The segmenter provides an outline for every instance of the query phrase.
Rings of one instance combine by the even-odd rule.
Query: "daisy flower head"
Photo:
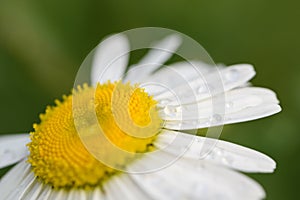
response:
[[[107,37],[88,55],[78,72],[72,93],[61,100],[55,100],[55,106],[48,106],[45,113],[40,115],[40,123],[34,125],[34,131],[29,134],[2,136],[0,142],[0,168],[19,162],[16,166],[3,177],[0,182],[1,199],[217,199],[263,199],[266,193],[258,183],[238,171],[268,173],[275,169],[276,163],[268,156],[254,150],[218,139],[221,133],[223,125],[257,119],[277,113],[281,110],[275,93],[268,89],[250,86],[249,82],[256,73],[250,64],[238,64],[227,67],[215,64],[203,47],[187,36],[168,29],[156,28],[138,28]],[[137,63],[129,66],[129,53],[148,48],[147,54]],[[206,137],[197,135],[197,129],[206,128]],[[175,54],[180,61],[164,64]]]

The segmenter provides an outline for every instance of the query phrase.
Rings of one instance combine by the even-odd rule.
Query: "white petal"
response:
[[[264,198],[265,194],[261,186],[246,176],[222,167],[213,165],[203,161],[199,161],[184,159],[180,159],[172,165],[152,173],[138,174],[130,174],[130,175],[144,191],[148,193],[151,198],[156,199],[212,199],[259,199]]]
[[[164,127],[168,129],[177,130],[185,130],[201,128],[212,127],[217,126],[221,126],[225,124],[229,124],[242,122],[249,121],[266,117],[277,113],[281,111],[281,107],[279,105],[275,104],[270,104],[272,105],[262,105],[254,107],[249,107],[242,110],[238,112],[226,114],[226,116],[222,118],[222,115],[214,114],[214,115],[207,118],[200,119],[194,120],[173,120],[167,121],[164,123]]]
[[[31,185],[27,190],[27,191],[24,195],[23,197],[22,195],[22,200],[32,200],[39,199],[40,194],[41,196],[42,191],[46,189],[46,188],[39,180],[35,179],[33,183]]]
[[[180,45],[181,43],[181,38],[177,35],[171,35],[152,45],[151,49],[143,59],[137,64],[133,66],[131,66],[131,68],[127,73],[124,82],[128,82],[129,81],[132,83],[142,82],[145,77],[147,77],[154,71],[161,66],[170,58]]]
[[[270,104],[272,105],[262,105],[255,107],[251,107],[244,109],[240,112],[233,113],[225,116],[227,117],[224,120],[226,124],[229,124],[241,122],[253,120],[266,117],[277,113],[281,111],[281,107],[279,105],[275,104]]]
[[[92,192],[94,192],[90,190],[78,189],[72,189],[68,190],[62,189],[52,189],[48,198],[50,200],[84,200],[93,199]]]
[[[100,43],[96,48],[94,58],[92,65],[91,74],[91,82],[93,86],[98,82],[103,83],[109,80],[113,82],[121,79],[125,71],[126,67],[128,63],[128,55],[130,50],[129,43],[125,35],[119,34],[111,36]]]
[[[207,98],[210,98],[216,95],[221,94],[232,89],[243,85],[249,81],[255,74],[253,66],[248,64],[238,64],[240,65],[235,65],[224,68],[212,68],[211,72],[202,77],[199,76],[196,78],[187,82],[186,84],[182,84],[174,88],[170,88],[173,90],[165,90],[159,94],[155,94],[154,98],[160,102],[168,102],[169,105],[176,105],[187,104],[192,103],[196,101],[200,101]],[[176,79],[173,81],[176,82]]]
[[[139,186],[134,182],[133,182],[127,174],[118,174],[120,175],[116,175],[110,180],[104,184],[104,191],[108,200],[128,199],[133,200],[139,200],[141,199],[145,200],[150,199],[152,199],[147,196],[147,194],[143,192]]]
[[[228,89],[232,89],[233,88],[238,87],[246,83],[254,77],[256,73],[252,65],[250,64],[235,64],[221,70],[221,74],[223,83],[224,84],[224,88]]]
[[[157,146],[165,151],[177,156],[183,152],[183,157],[187,158],[191,158],[197,160],[201,159],[210,161],[216,164],[220,164],[238,170],[245,172],[255,172],[266,173],[273,172],[276,166],[276,162],[266,155],[257,151],[238,145],[228,142],[204,137],[196,136],[178,132],[172,131],[165,131],[161,134],[160,134],[155,144]],[[189,141],[189,143],[185,142],[180,143],[173,142],[175,137],[179,139],[177,140]]]
[[[166,152],[165,151],[157,150],[158,151],[149,152],[143,155],[141,159],[136,161],[132,164],[127,167],[127,172],[135,174],[143,173],[152,172],[159,170],[166,167],[170,165],[180,157]],[[177,140],[176,142],[183,142],[178,140]],[[145,157],[147,157],[147,159],[142,159]]]
[[[23,196],[26,191],[31,185],[35,179],[34,175],[31,171],[30,166],[26,161],[23,160],[19,163],[2,178],[0,182],[0,190],[1,196],[5,199],[13,199],[13,200]]]
[[[33,187],[29,188],[24,196],[22,196],[22,199],[34,200],[35,199],[40,199],[47,200],[45,199],[52,200],[82,200],[97,199],[101,199],[105,200],[104,196],[101,192],[99,193],[103,196],[99,196],[96,190],[100,190],[97,188],[93,190],[75,189],[66,190],[64,189],[54,189],[49,185],[41,184],[43,183],[39,182],[33,185]]]
[[[72,195],[71,197],[69,193],[68,195],[68,199],[73,200],[87,200],[92,199],[93,191],[92,191],[85,189],[72,189],[73,191],[72,190]]]
[[[29,134],[16,134],[14,135],[8,135],[0,136],[0,168],[2,168],[13,164],[19,161],[28,155],[28,151],[26,145],[26,144],[30,142]]]
[[[1,179],[0,184],[0,189],[1,197],[7,200],[11,200],[20,199],[27,200],[44,199],[42,200],[51,199],[59,199],[59,197],[62,199],[66,199],[68,193],[59,192],[55,190],[53,190],[51,186],[43,184],[36,178],[32,172],[29,164],[23,160],[18,164]]]
[[[53,191],[53,188],[49,185],[43,185],[43,187],[40,194],[39,195],[37,199],[50,200],[50,196]]]
[[[103,200],[107,200],[106,196],[105,195],[101,190],[100,188],[95,188],[92,192],[91,198],[89,199],[93,200],[97,200],[99,199]]]
[[[50,200],[64,200],[68,198],[68,194],[70,194],[70,192],[69,191],[61,190],[63,189],[57,190],[52,189],[48,198]]]
[[[203,122],[207,117],[207,119],[213,115],[217,108],[221,111],[225,112],[225,118],[231,114],[236,113],[248,108],[261,106],[265,105],[278,104],[279,102],[274,92],[270,90],[265,88],[249,87],[243,88],[237,88],[226,92],[223,100],[214,102],[214,99],[209,98],[198,102],[176,106],[166,106],[161,108],[160,113],[161,117],[166,120],[190,120],[203,119]]]
[[[142,85],[146,85],[145,88],[148,93],[152,95],[156,95],[166,90],[173,90],[171,89],[180,86],[178,85],[188,84],[192,80],[196,79],[198,77],[204,77],[208,74],[217,69],[216,68],[200,61],[185,61],[181,62],[177,62],[161,68],[152,75],[144,80],[141,81]],[[222,66],[217,66],[220,68]],[[156,87],[159,85],[161,87]]]

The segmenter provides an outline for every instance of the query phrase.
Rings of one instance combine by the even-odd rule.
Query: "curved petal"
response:
[[[145,200],[150,199],[144,191],[133,181],[130,178],[127,174],[120,174],[116,175],[107,181],[103,184],[103,190],[99,187],[92,190],[76,189],[67,190],[63,189],[54,189],[49,185],[44,184],[37,179],[31,171],[30,164],[24,161],[22,161],[17,165],[3,177],[0,182],[0,187],[1,199],[13,200],[17,199],[32,200],[37,199],[54,200],[63,200],[68,199],[77,200],[75,199],[85,200],[100,199],[107,200],[130,199],[134,200],[145,199]]]
[[[168,102],[168,105],[176,105],[187,104],[213,97],[213,96],[221,94],[234,88],[239,87],[247,83],[250,79],[254,77],[255,73],[253,66],[248,64],[239,64],[223,68],[213,68],[209,73],[204,76],[197,76],[195,79],[186,81],[186,84],[181,84],[175,87],[170,90],[166,89],[159,94],[154,94],[155,99],[161,102]],[[167,78],[168,74],[165,75]]]
[[[187,85],[190,81],[195,79],[199,77],[204,77],[218,68],[208,64],[195,60],[187,61],[177,62],[161,68],[154,73],[149,77],[145,79],[141,82],[145,87],[146,90],[149,94],[154,95],[160,94],[166,90],[171,90],[174,88],[184,84]],[[221,70],[221,65],[217,67]],[[158,84],[162,87],[157,87]]]
[[[165,131],[161,134],[160,134],[155,144],[159,148],[175,156],[178,156],[180,151],[184,153],[181,155],[185,158],[190,158],[196,160],[210,161],[211,162],[219,165],[223,165],[231,168],[245,172],[253,172],[266,173],[273,172],[276,167],[276,162],[266,155],[257,151],[235,144],[229,142],[203,137],[191,135],[179,132],[171,131]],[[185,142],[179,143],[172,142],[177,137],[181,140],[189,141],[189,143]]]
[[[94,58],[92,65],[91,74],[91,82],[93,86],[98,82],[103,83],[109,80],[113,82],[121,79],[126,69],[128,62],[129,56],[128,56],[130,49],[128,40],[126,36],[121,34],[117,34],[111,36],[100,43],[96,48]]]
[[[181,43],[181,38],[177,35],[173,34],[175,35],[170,35],[161,40],[156,43],[155,42],[151,48],[151,49],[143,59],[137,64],[130,67],[124,79],[124,82],[138,83],[141,82],[153,72],[161,66],[170,58],[180,45]]]
[[[70,194],[74,194],[72,192],[63,190],[62,189],[58,190],[56,190],[52,189],[48,198],[50,200],[64,200],[68,198]]]
[[[107,200],[106,196],[105,195],[101,190],[100,188],[97,188],[93,190],[91,196],[91,198],[89,199],[94,200],[100,199],[103,200]],[[72,200],[71,198],[70,200]]]
[[[30,142],[29,134],[16,134],[12,135],[8,135],[0,136],[0,168],[2,168],[13,164],[19,161],[24,158],[28,155],[28,151],[26,145],[26,144]]]
[[[82,200],[87,199],[85,200],[92,199],[106,199],[104,194],[98,187],[93,190],[74,189],[70,190],[60,189],[57,190],[52,188],[50,185],[44,184],[37,179],[31,171],[30,164],[24,161],[22,161],[17,165],[2,178],[0,182],[0,187],[1,199],[12,200],[18,199],[31,200],[40,199],[51,200],[55,199],[56,200],[62,199],[60,200],[70,199],[74,200],[78,199]]]
[[[207,163],[209,162],[184,159],[180,159],[171,165],[151,173],[137,174],[130,174],[133,180],[153,199],[205,199],[228,199],[232,200],[237,199],[262,199],[265,195],[263,188],[253,180],[244,175],[222,167]],[[147,160],[147,157],[143,158]]]
[[[205,118],[194,120],[169,120],[165,121],[164,127],[168,129],[177,130],[187,130],[192,129],[205,128],[217,126],[221,126],[225,124],[230,124],[248,121],[266,117],[277,113],[281,111],[281,107],[279,105],[275,104],[265,104],[254,107],[249,107],[241,110],[237,112],[226,114],[226,116],[222,118],[222,115],[214,114],[213,116],[209,116]]]
[[[26,193],[24,193],[23,197],[22,195],[22,200],[29,200],[44,199],[48,199],[46,198],[41,195],[43,191],[48,191],[46,186],[39,181],[40,180],[35,179],[34,181],[29,188],[28,188]],[[47,187],[50,188],[50,186]]]
[[[270,90],[263,88],[248,87],[244,88],[239,88],[226,92],[225,95],[226,99],[223,101],[213,102],[213,99],[207,99],[189,104],[178,105],[168,105],[164,107],[159,107],[160,115],[164,120],[190,120],[204,118],[211,116],[215,110],[214,107],[223,107],[226,114],[234,113],[242,110],[249,107],[253,107],[262,105],[267,104],[278,104],[279,102],[275,94]]]
[[[33,187],[21,198],[35,200],[33,199],[62,200],[91,200],[96,199],[107,200],[106,194],[102,191],[100,187],[97,187],[93,189],[87,189],[89,190],[81,189],[72,189],[68,190],[62,189],[53,189],[51,186],[43,184],[39,183],[34,184],[35,189]]]
[[[153,199],[151,198],[133,181],[130,178],[127,174],[121,174],[115,176],[105,184],[103,186],[104,191],[108,200],[128,199],[133,200],[139,200],[141,199],[145,200],[149,200]]]
[[[31,173],[30,165],[24,160],[19,163],[3,177],[0,181],[0,189],[1,197],[3,197],[3,199],[17,199],[23,195],[34,180],[35,179],[32,172]]]
[[[45,186],[44,187],[40,195],[39,196],[40,199],[51,200],[49,199],[51,192],[54,190],[50,187],[52,186],[47,186],[49,185]]]

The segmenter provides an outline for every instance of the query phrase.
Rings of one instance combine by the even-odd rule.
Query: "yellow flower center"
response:
[[[108,83],[91,87],[85,85],[73,91],[73,95],[64,96],[62,102],[56,100],[56,106],[47,108],[45,113],[40,115],[40,124],[34,124],[34,130],[31,134],[31,141],[28,145],[30,152],[28,159],[36,176],[40,178],[44,183],[50,184],[55,188],[82,188],[99,186],[106,180],[120,171],[111,166],[125,166],[139,157],[134,153],[143,153],[153,150],[153,142],[160,130],[162,121],[158,113],[156,106],[157,102],[142,89],[137,85],[123,84],[119,82],[112,83]],[[109,166],[90,153],[86,144],[94,146],[101,159],[109,159]],[[129,153],[117,155],[115,148]],[[109,145],[103,140],[107,140],[112,145]],[[95,121],[91,120],[92,116],[95,116]],[[90,142],[83,142],[83,139]]]

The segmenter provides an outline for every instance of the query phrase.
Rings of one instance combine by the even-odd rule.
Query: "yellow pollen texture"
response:
[[[99,84],[95,87],[90,87],[86,85],[77,88],[71,95],[63,97],[63,102],[56,100],[56,106],[51,107],[47,107],[45,113],[40,115],[40,124],[34,124],[34,131],[30,133],[31,141],[28,145],[30,153],[28,160],[36,176],[45,183],[51,185],[55,188],[89,188],[99,186],[113,175],[120,171],[106,165],[89,152],[83,143],[81,138],[87,138],[97,147],[96,150],[99,155],[105,155],[104,159],[112,159],[113,164],[117,166],[124,166],[138,158],[134,153],[144,153],[153,150],[153,143],[159,133],[162,121],[158,113],[156,106],[157,102],[142,89],[136,85],[124,84],[120,82],[109,83]],[[102,133],[113,147],[129,153],[124,155],[117,155],[110,145],[105,145],[104,137],[99,137]]]

